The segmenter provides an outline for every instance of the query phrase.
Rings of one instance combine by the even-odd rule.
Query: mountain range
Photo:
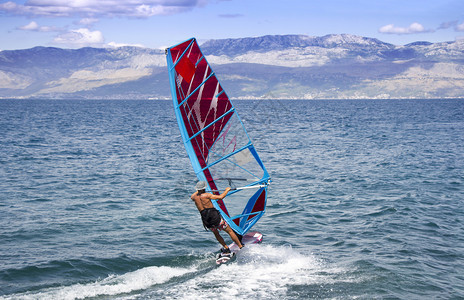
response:
[[[400,46],[386,43],[376,39],[345,34],[316,37],[301,35],[277,35],[247,38],[208,40],[201,45],[202,50],[228,94],[231,98],[250,99],[346,99],[464,98],[464,40],[440,43],[418,42]],[[0,51],[0,98],[39,98],[128,99],[170,99],[170,91],[164,50],[135,47],[63,49],[50,47],[36,47],[32,49]]]

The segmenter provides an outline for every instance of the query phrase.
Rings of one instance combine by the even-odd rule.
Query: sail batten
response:
[[[207,182],[210,190],[218,193],[229,186],[234,187],[238,185],[248,187],[257,185],[258,190],[245,188],[239,189],[230,193],[225,199],[213,202],[214,206],[218,209],[226,222],[239,234],[244,234],[257,222],[264,213],[267,199],[267,191],[270,177],[255,149],[235,108],[199,47],[197,42],[194,38],[166,49],[168,67],[172,96],[175,112],[183,142],[195,173],[199,179]]]
[[[220,158],[220,159],[213,162],[209,164],[204,168],[200,171],[203,171],[208,168],[210,168],[219,163],[225,160],[226,160],[232,156],[238,153],[251,146],[251,144],[249,144],[227,155]]]
[[[187,96],[185,98],[181,103],[179,103],[178,107],[182,106],[190,97],[192,95],[199,89],[200,89],[202,85],[199,85],[198,87]],[[209,75],[208,78],[205,79],[203,83],[207,81],[210,77],[214,75],[214,73],[213,73]]]
[[[188,139],[190,140],[194,138],[198,135],[205,131],[207,129],[211,126],[212,126],[217,122],[221,121],[222,118],[234,111],[234,108],[232,108],[214,121],[207,126],[202,129],[194,134]]]

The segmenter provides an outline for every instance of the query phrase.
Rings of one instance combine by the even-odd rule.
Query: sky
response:
[[[64,48],[97,47],[113,47],[129,45],[163,49],[193,37],[197,38],[200,43],[210,39],[253,37],[268,35],[300,34],[311,36],[323,36],[329,34],[350,34],[374,38],[397,45],[402,45],[417,41],[444,42],[464,39],[464,0],[284,0],[44,0],[10,1],[0,0],[0,50],[28,49],[37,46],[48,46]]]

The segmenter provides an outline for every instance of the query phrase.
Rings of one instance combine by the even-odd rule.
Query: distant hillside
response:
[[[201,46],[206,55],[220,55],[235,56],[251,52],[255,52],[264,53],[270,51],[284,50],[293,48],[302,49],[310,47],[315,48],[341,48],[359,51],[360,52],[370,52],[396,48],[394,45],[388,44],[375,39],[344,34],[342,35],[329,35],[322,37],[313,37],[302,35],[270,35],[261,37],[251,38],[228,39],[214,40],[207,41]]]
[[[201,47],[229,95],[234,98],[298,98],[302,99],[355,98],[423,98],[464,97],[464,41],[440,43],[417,42],[402,46],[397,46],[375,39],[350,35],[329,35],[321,37],[312,37],[301,35],[278,35],[251,38],[211,40],[204,43]],[[75,50],[44,47],[0,52],[0,98],[115,98],[134,99],[153,98],[158,99],[171,98],[164,51],[137,47],[109,48],[83,48]]]

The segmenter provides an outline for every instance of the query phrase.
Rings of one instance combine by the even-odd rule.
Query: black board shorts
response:
[[[200,211],[200,212],[202,220],[204,227],[208,229],[213,231],[218,229],[222,229],[220,225],[222,225],[222,223],[226,223],[222,220],[222,218],[218,210],[214,208],[207,208]]]

